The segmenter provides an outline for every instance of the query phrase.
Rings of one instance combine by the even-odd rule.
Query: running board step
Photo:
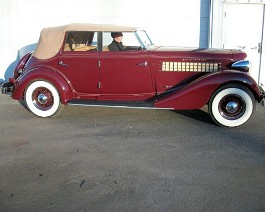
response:
[[[112,107],[129,108],[145,108],[154,109],[154,105],[153,101],[104,101],[86,100],[71,100],[67,102],[71,105],[88,106],[107,107]]]

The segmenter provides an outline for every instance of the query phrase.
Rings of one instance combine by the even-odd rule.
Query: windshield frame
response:
[[[134,32],[135,35],[141,45],[144,50],[148,50],[150,46],[153,46],[154,44],[151,40],[149,36],[145,30],[138,30]],[[145,44],[142,38],[141,39],[140,33],[144,33],[144,34],[146,37],[149,43],[147,44],[146,42]]]

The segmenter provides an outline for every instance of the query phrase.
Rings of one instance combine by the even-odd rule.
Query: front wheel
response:
[[[247,88],[243,86],[234,84],[230,84],[222,87],[217,90],[212,96],[209,103],[209,111],[212,118],[219,126],[232,127],[236,127],[242,125],[248,121],[251,117],[255,108],[256,103],[253,95],[251,91]]]
[[[46,81],[36,81],[30,84],[27,88],[25,94],[25,102],[28,109],[33,113],[38,116],[43,117],[48,117],[53,115],[59,110],[60,106],[60,97],[58,92],[56,88],[50,83]]]

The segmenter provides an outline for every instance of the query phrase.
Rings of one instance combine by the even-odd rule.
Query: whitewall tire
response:
[[[242,125],[248,121],[251,117],[255,108],[256,103],[253,95],[251,91],[247,88],[243,86],[234,84],[230,84],[220,88],[214,93],[210,100],[209,105],[209,111],[212,118],[218,125],[228,127],[236,127]]]
[[[50,83],[49,82],[40,80],[41,81],[36,81],[31,83],[27,88],[25,92],[25,102],[28,109],[33,113],[38,116],[43,117],[48,117],[54,115],[59,109],[61,104],[60,103],[60,97],[58,92],[56,88]]]

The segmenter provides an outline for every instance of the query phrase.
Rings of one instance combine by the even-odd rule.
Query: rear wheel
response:
[[[27,88],[25,94],[25,102],[28,109],[33,113],[38,116],[43,117],[48,117],[54,115],[57,111],[58,113],[61,104],[60,103],[60,98],[59,94],[57,90],[50,82],[44,81],[40,80],[42,81],[36,81],[30,84]]]
[[[209,111],[212,118],[218,125],[228,127],[236,127],[242,125],[248,121],[251,117],[255,108],[256,103],[253,95],[251,91],[247,88],[243,86],[234,84],[230,84],[222,87],[217,90],[213,95],[210,100],[209,105]]]

